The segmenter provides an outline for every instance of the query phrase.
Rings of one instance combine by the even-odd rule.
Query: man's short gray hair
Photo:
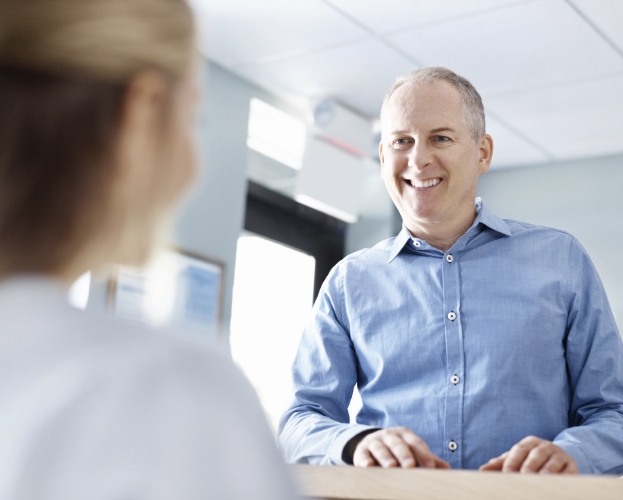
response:
[[[474,141],[478,142],[481,137],[485,134],[485,118],[483,102],[480,95],[473,85],[465,78],[444,67],[424,67],[413,71],[397,79],[385,96],[381,109],[381,116],[389,100],[395,91],[400,87],[406,84],[412,84],[417,85],[430,83],[438,81],[444,81],[449,83],[459,92],[462,102],[463,116],[465,124],[468,128]]]

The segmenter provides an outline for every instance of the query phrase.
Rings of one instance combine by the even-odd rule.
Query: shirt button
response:
[[[457,374],[453,374],[450,379],[451,383],[455,385],[459,383],[460,379],[460,378]]]
[[[457,316],[455,312],[454,311],[450,311],[447,316],[450,321],[454,321],[455,320]]]
[[[458,444],[453,440],[450,440],[448,444],[448,448],[451,452],[455,452],[458,448]]]
[[[453,258],[452,254],[447,254],[445,258],[448,263],[452,263],[454,259]]]
[[[414,240],[413,243],[415,247],[420,247],[421,245],[420,241],[416,240]]]

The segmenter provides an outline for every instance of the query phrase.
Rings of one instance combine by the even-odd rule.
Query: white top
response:
[[[275,445],[264,414],[249,383],[227,357],[184,331],[174,336],[119,323],[113,319],[69,307],[65,290],[48,280],[32,277],[0,282],[0,499],[95,500],[293,499],[297,497],[290,478]]]

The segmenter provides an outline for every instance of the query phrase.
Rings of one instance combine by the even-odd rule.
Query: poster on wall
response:
[[[158,250],[146,266],[139,268],[120,266],[111,280],[111,303],[114,314],[124,320],[153,327],[177,325],[185,325],[218,335],[221,315],[221,302],[223,271],[223,265],[213,260],[172,248]]]

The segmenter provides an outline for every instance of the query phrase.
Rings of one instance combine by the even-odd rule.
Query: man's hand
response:
[[[361,467],[379,466],[387,468],[392,467],[416,467],[449,469],[450,465],[432,453],[425,442],[409,429],[401,427],[383,429],[367,434],[358,444],[353,455],[353,465]]]
[[[549,441],[530,435],[514,445],[511,449],[480,467],[480,471],[491,471],[533,473],[574,474],[578,473],[577,465],[574,459],[561,448]]]

